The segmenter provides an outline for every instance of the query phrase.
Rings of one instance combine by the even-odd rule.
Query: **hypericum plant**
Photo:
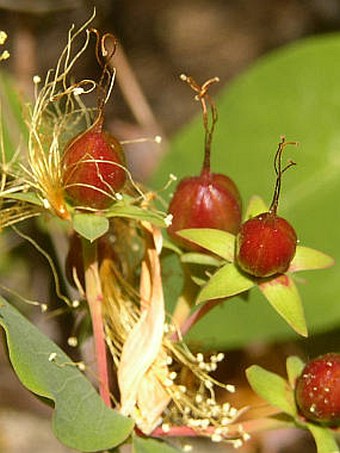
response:
[[[254,420],[238,421],[246,409],[236,409],[227,400],[227,394],[236,392],[235,385],[218,382],[213,374],[224,357],[223,353],[192,352],[182,337],[198,319],[223,299],[245,292],[258,285],[275,309],[302,335],[307,334],[301,303],[291,275],[296,270],[325,268],[334,262],[326,255],[298,245],[286,273],[263,278],[245,274],[235,262],[235,238],[240,220],[241,205],[238,192],[228,177],[210,172],[210,146],[216,119],[216,109],[206,92],[213,78],[201,87],[190,77],[184,78],[197,93],[202,106],[206,136],[205,159],[200,176],[186,180],[191,201],[202,190],[213,203],[214,214],[217,206],[234,207],[230,218],[221,210],[222,223],[196,224],[187,223],[186,212],[178,204],[170,216],[157,210],[152,203],[155,194],[145,193],[131,177],[123,156],[122,145],[105,130],[105,107],[114,85],[115,71],[113,63],[116,40],[112,35],[89,28],[94,16],[78,30],[70,29],[67,43],[54,70],[49,71],[41,87],[41,78],[35,76],[36,97],[33,105],[28,107],[26,117],[28,140],[21,154],[12,153],[1,139],[0,228],[10,227],[42,252],[53,270],[58,296],[68,304],[64,309],[81,311],[82,316],[90,315],[94,345],[95,369],[82,361],[74,361],[30,323],[5,299],[0,298],[0,323],[6,334],[10,359],[17,374],[27,388],[55,403],[53,428],[57,437],[68,446],[85,452],[109,450],[130,441],[134,452],[176,452],[176,448],[158,440],[166,438],[205,437],[215,442],[228,442],[236,448],[241,446],[253,431],[278,425]],[[69,243],[64,272],[59,274],[51,257],[32,239],[17,229],[18,223],[36,216],[52,230],[55,225]],[[170,253],[176,254],[185,265],[186,282],[171,316],[165,295],[162,261]],[[93,33],[96,38],[96,58],[103,71],[99,81],[90,80],[74,81],[77,61],[88,49]],[[185,253],[163,238],[163,233],[172,221],[176,229],[174,238],[182,238],[211,253]],[[60,292],[60,279],[69,279],[78,290],[80,300],[72,300]],[[267,211],[261,199],[252,197],[245,219]],[[85,97],[90,91],[97,94],[96,108],[86,106]],[[86,378],[96,376],[100,397]],[[207,99],[212,110],[212,125],[208,126],[206,103]],[[183,310],[183,299],[189,308],[197,302],[201,304],[196,311]],[[296,418],[295,409],[285,404],[285,411]],[[76,335],[68,340],[72,346],[81,340]],[[201,270],[199,277],[192,269],[192,263]],[[219,399],[217,389],[224,390],[223,398]],[[46,304],[40,304],[42,311],[50,310]],[[219,197],[210,198],[213,188]],[[177,218],[185,222],[176,227]],[[40,224],[35,224],[37,236]],[[179,231],[183,226],[192,228]],[[200,291],[196,300],[197,287]]]
[[[236,238],[236,261],[242,270],[254,276],[263,278],[272,276],[276,274],[281,274],[287,271],[296,251],[297,241],[297,235],[293,227],[283,218],[277,215],[277,211],[281,187],[281,181],[283,173],[295,163],[291,161],[282,169],[282,153],[286,145],[291,144],[295,142],[287,143],[283,137],[275,154],[274,165],[275,172],[277,176],[273,198],[269,210],[249,219],[242,224]]]
[[[113,75],[109,65],[115,53],[117,44],[113,36],[109,34],[104,35],[100,40],[97,30],[93,30],[97,35],[98,42],[96,52],[98,63],[103,67],[101,79],[97,87],[98,99],[97,115],[92,125],[73,139],[65,148],[62,158],[62,176],[64,189],[73,204],[87,208],[102,209],[108,208],[116,200],[115,195],[120,192],[126,181],[126,171],[124,154],[121,144],[113,135],[103,129],[104,121],[104,112],[105,102],[108,95]],[[106,47],[106,40],[114,39],[111,45],[112,49],[108,55],[103,56],[99,45]]]
[[[178,340],[176,323],[166,314],[160,259],[163,241],[160,228],[168,226],[170,216],[156,210],[150,203],[150,199],[133,180],[121,156],[121,145],[104,131],[105,107],[114,83],[115,70],[112,64],[113,52],[108,50],[109,43],[116,42],[113,35],[96,32],[96,57],[102,68],[102,76],[98,82],[91,80],[71,82],[77,61],[88,48],[94,29],[88,29],[91,20],[78,30],[71,29],[66,46],[54,70],[49,71],[42,87],[40,78],[35,76],[36,96],[34,105],[28,109],[28,144],[21,156],[15,155],[8,160],[8,151],[2,147],[2,163],[0,228],[17,225],[24,220],[39,216],[42,220],[56,218],[62,221],[59,226],[70,241],[70,253],[66,260],[66,275],[79,290],[79,297],[85,300],[91,317],[99,394],[106,406],[100,406],[79,373],[79,369],[86,372],[89,367],[82,362],[72,362],[53,342],[41,340],[41,335],[31,333],[32,342],[19,343],[32,362],[31,352],[36,351],[35,336],[44,350],[37,359],[43,365],[43,375],[34,366],[28,379],[21,362],[11,350],[12,361],[23,382],[36,393],[52,399],[56,405],[56,435],[66,444],[84,451],[95,451],[114,447],[124,441],[130,433],[135,446],[143,442],[138,435],[157,437],[176,436],[207,436],[217,441],[224,440],[238,446],[248,437],[240,423],[234,423],[240,412],[228,403],[219,403],[216,399],[216,386],[230,392],[235,392],[234,386],[216,381],[211,375],[224,356],[218,352],[206,358],[201,352],[192,353],[182,340]],[[0,306],[0,319],[9,339],[10,348],[17,340],[16,326],[32,331],[27,324],[4,300]],[[92,90],[98,94],[97,109],[86,107],[83,97]],[[85,305],[61,295],[71,309],[82,310]],[[65,422],[72,407],[80,417],[77,423]],[[60,278],[51,258],[43,252],[52,267],[58,288]],[[116,373],[118,389],[112,389],[109,377],[111,373]],[[88,409],[87,394],[98,408],[95,413]],[[192,385],[188,386],[183,377],[190,372]],[[101,430],[97,426],[97,419],[101,424]],[[65,392],[58,392],[65,385]]]
[[[274,409],[268,418],[262,420],[263,426],[273,424],[282,427],[294,427],[307,430],[313,435],[317,448],[318,453],[336,453],[340,451],[334,435],[339,425],[339,390],[340,386],[339,371],[339,353],[330,353],[304,364],[298,357],[292,356],[287,358],[286,365],[288,380],[283,378],[256,365],[252,366],[245,371],[248,379],[254,391]],[[329,398],[329,403],[324,400]]]
[[[220,80],[216,77],[208,80],[201,86],[191,77],[182,74],[181,78],[197,93],[195,99],[201,103],[205,135],[204,158],[200,175],[188,177],[181,180],[176,188],[169,206],[168,210],[172,217],[172,221],[167,231],[174,241],[190,249],[198,249],[195,245],[176,234],[180,230],[190,228],[212,228],[227,231],[236,234],[240,226],[242,206],[239,190],[231,178],[223,174],[211,172],[211,147],[217,116],[217,110],[214,102],[208,93],[210,85]],[[211,116],[209,123],[209,109]]]
[[[301,300],[293,278],[291,274],[300,271],[326,268],[334,264],[334,260],[326,254],[304,246],[297,245],[295,255],[285,273],[277,273],[268,277],[260,277],[254,276],[241,270],[237,260],[236,236],[223,231],[210,229],[188,229],[177,232],[179,236],[186,238],[220,258],[217,262],[211,263],[216,270],[209,279],[196,280],[200,286],[200,290],[196,300],[197,305],[208,301],[206,305],[201,305],[198,312],[192,316],[194,320],[201,310],[206,310],[207,306],[212,307],[221,300],[243,293],[257,286],[271,305],[293,329],[301,335],[308,336],[307,327]],[[245,220],[256,218],[264,212],[268,212],[268,208],[260,197],[254,195],[250,201],[245,214]],[[197,256],[188,256],[184,254],[181,259],[186,262],[190,262],[198,264],[205,262],[205,258]]]

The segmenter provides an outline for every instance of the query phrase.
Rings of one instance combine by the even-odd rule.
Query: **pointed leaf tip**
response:
[[[265,281],[259,284],[259,288],[271,305],[284,320],[300,335],[306,337],[308,336],[308,332],[301,299],[295,284],[291,277],[285,274],[280,274],[280,275],[267,281]]]
[[[109,229],[109,221],[106,217],[97,215],[94,213],[90,214],[88,213],[84,214],[82,213],[80,214],[75,214],[73,217],[73,228],[79,235],[92,242],[105,234]]]
[[[256,284],[251,278],[240,272],[235,264],[227,264],[220,268],[211,278],[203,288],[198,296],[197,303],[209,300],[216,299],[228,298],[246,291],[252,288]]]
[[[287,381],[280,376],[261,367],[256,365],[253,365],[246,370],[246,376],[253,390],[263,399],[284,412],[294,417],[296,414],[296,408],[293,393]]]
[[[286,363],[286,368],[289,382],[292,388],[295,388],[296,379],[301,375],[303,369],[305,364],[304,363],[299,357],[295,356],[291,356],[287,358]]]
[[[307,247],[301,246],[297,246],[295,255],[291,263],[288,272],[295,272],[307,270],[311,270],[324,269],[333,266],[335,262],[334,258],[320,251]]]
[[[181,230],[176,233],[177,235],[189,240],[194,243],[230,262],[234,261],[235,240],[235,236],[232,234],[225,231],[209,228],[194,228],[188,229]]]
[[[245,221],[260,214],[268,211],[268,207],[261,197],[257,195],[253,195],[250,199],[246,210],[245,217]]]

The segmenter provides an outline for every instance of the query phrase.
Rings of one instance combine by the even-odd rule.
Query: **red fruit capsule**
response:
[[[63,182],[65,190],[72,203],[86,207],[97,209],[104,209],[109,207],[114,200],[113,196],[117,191],[121,190],[126,180],[126,172],[124,168],[124,160],[122,148],[118,140],[108,133],[102,130],[102,125],[103,121],[100,117],[91,128],[78,136],[67,146],[63,156]]]
[[[291,161],[282,169],[282,152],[287,144],[297,144],[294,142],[286,142],[283,136],[275,154],[274,163],[274,167],[277,177],[272,202],[268,212],[265,212],[250,219],[240,226],[240,230],[236,239],[236,261],[242,270],[256,277],[265,278],[280,273],[286,272],[295,254],[297,243],[297,236],[293,227],[283,218],[277,215],[277,211],[281,185],[282,174],[295,163]]]
[[[328,353],[311,361],[306,365],[296,383],[295,392],[296,402],[300,413],[308,420],[335,427],[340,426],[340,353]]]
[[[201,248],[178,236],[177,232],[182,229],[193,228],[209,228],[222,230],[236,234],[240,226],[242,206],[239,190],[231,178],[225,175],[210,172],[210,165],[211,143],[217,118],[217,113],[215,105],[207,92],[210,85],[218,80],[218,78],[211,79],[200,86],[190,77],[183,75],[181,77],[197,94],[196,99],[201,102],[203,117],[203,123],[205,131],[205,149],[203,165],[200,175],[184,178],[178,185],[169,206],[169,212],[172,216],[172,223],[168,228],[168,233],[175,241],[189,249],[201,250]],[[209,123],[207,103],[209,104],[211,112],[211,123]]]
[[[236,240],[236,259],[241,269],[248,273],[257,277],[268,277],[278,273],[282,273],[286,272],[295,254],[297,242],[297,236],[295,231],[291,225],[284,219],[271,212],[265,212],[249,220],[242,224]]]
[[[185,178],[179,183],[169,206],[169,213],[173,215],[172,223],[168,230],[169,235],[174,238],[177,242],[182,242],[176,234],[177,231],[188,228],[211,228],[224,230],[236,234],[239,228],[241,220],[241,205],[240,196],[237,188],[233,181],[228,177],[222,174],[216,174],[203,171],[202,175]],[[189,244],[183,240],[183,243]]]

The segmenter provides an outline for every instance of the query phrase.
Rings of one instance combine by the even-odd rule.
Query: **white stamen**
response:
[[[84,94],[85,90],[81,87],[75,87],[73,91],[74,95],[79,95]]]
[[[56,358],[57,357],[57,353],[56,352],[52,352],[49,356],[48,358],[49,362],[53,362]]]
[[[68,338],[67,342],[69,346],[74,347],[78,346],[78,341],[77,337],[76,337],[73,336]]]
[[[0,45],[3,45],[7,39],[8,36],[6,32],[1,30],[0,33]]]
[[[173,216],[172,214],[169,214],[165,217],[164,222],[167,227],[168,227],[172,224]]]

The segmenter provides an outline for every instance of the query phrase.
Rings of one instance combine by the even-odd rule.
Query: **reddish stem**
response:
[[[198,309],[188,317],[184,320],[180,326],[180,332],[181,336],[184,336],[193,326],[196,323],[212,309],[222,301],[218,300],[213,300],[206,303],[202,306],[202,307]],[[176,331],[171,337],[172,341],[178,341],[179,339],[179,335]]]
[[[282,413],[275,411],[273,413],[274,417],[265,417],[238,422],[228,425],[228,434],[224,439],[231,439],[239,437],[240,433],[254,434],[255,433],[270,430],[280,429],[291,425],[291,421],[284,416],[281,418]],[[216,428],[215,426],[211,426],[204,430],[196,430],[183,424],[182,426],[171,426],[169,430],[163,431],[162,427],[158,427],[152,432],[151,436],[160,438],[171,437],[206,437],[211,435],[215,432]],[[276,414],[278,417],[274,418]]]
[[[111,400],[110,395],[106,347],[102,311],[102,303],[103,299],[100,278],[99,278],[97,254],[97,242],[92,243],[83,238],[82,243],[85,277],[85,282],[86,296],[89,306],[92,323],[95,352],[97,365],[97,369],[99,381],[99,392],[105,404],[109,407],[111,407]]]

